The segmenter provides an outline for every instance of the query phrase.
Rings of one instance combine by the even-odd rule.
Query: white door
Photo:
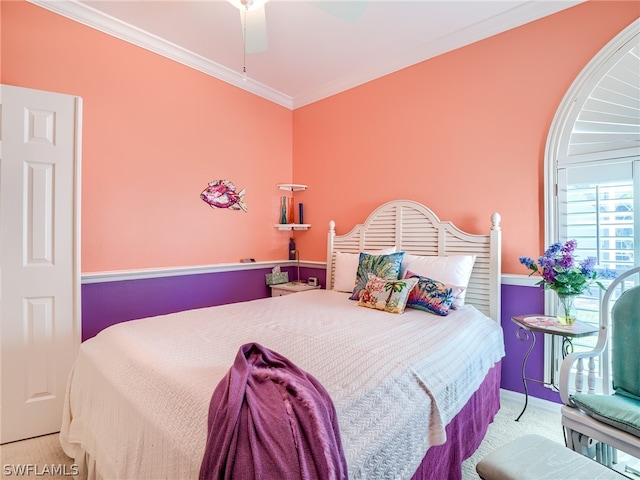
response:
[[[68,376],[80,344],[79,182],[81,99],[73,96],[2,85],[0,89],[1,122],[0,153],[0,249],[1,421],[0,444],[59,431],[61,423],[64,394]]]

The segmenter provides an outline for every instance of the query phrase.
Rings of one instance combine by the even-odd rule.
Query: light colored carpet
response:
[[[525,396],[511,392],[501,391],[501,408],[492,424],[490,424],[486,435],[480,446],[472,456],[463,462],[462,468],[463,480],[475,480],[480,478],[476,472],[475,467],[478,462],[488,454],[526,434],[538,434],[555,441],[564,446],[563,430],[561,424],[560,405],[530,397],[528,406],[522,418],[517,422],[515,420],[522,410]]]
[[[494,421],[489,427],[487,435],[476,453],[463,463],[463,480],[479,479],[474,467],[484,456],[507,443],[528,433],[538,433],[564,445],[558,405],[531,399],[527,410],[518,423],[514,421],[523,407],[523,396],[502,392],[501,408]],[[41,475],[45,469],[61,472],[60,465],[66,465],[66,472],[72,472],[73,461],[65,455],[59,444],[58,433],[21,441],[0,445],[0,458],[2,466],[2,478],[21,478],[40,479],[44,478],[59,480],[71,478],[63,475]],[[19,475],[15,472],[7,472],[7,468],[15,468],[20,465],[33,465],[30,475]]]
[[[57,480],[68,479],[75,473],[72,459],[66,456],[59,443],[58,433],[0,445],[0,463],[2,467],[0,478],[38,479]]]

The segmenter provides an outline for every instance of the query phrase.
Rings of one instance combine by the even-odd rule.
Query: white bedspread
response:
[[[66,453],[75,458],[89,457],[96,462],[97,473],[104,478],[149,479],[197,479],[206,438],[208,405],[214,388],[231,366],[240,345],[254,341],[279,353],[318,378],[330,394],[336,407],[350,478],[411,478],[429,446],[445,443],[445,427],[476,390],[491,367],[505,355],[501,326],[468,305],[444,318],[409,308],[402,316],[359,307],[346,294],[321,290],[184,312],[118,324],[83,343],[70,382],[60,440]]]

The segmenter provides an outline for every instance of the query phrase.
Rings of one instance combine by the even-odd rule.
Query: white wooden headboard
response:
[[[376,250],[396,246],[397,250],[416,255],[477,255],[467,292],[465,302],[471,304],[496,321],[500,322],[501,231],[499,213],[494,213],[491,217],[491,227],[487,235],[465,233],[449,222],[443,222],[428,208],[416,202],[407,200],[399,200],[385,203],[372,212],[364,223],[356,226],[346,235],[335,235],[335,222],[331,221],[329,226],[327,254],[327,289],[332,289],[334,282],[334,272],[335,252],[356,253],[365,250]]]

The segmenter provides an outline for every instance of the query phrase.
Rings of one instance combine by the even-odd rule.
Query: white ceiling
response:
[[[265,52],[247,53],[244,64],[243,34],[239,10],[225,0],[174,1],[134,0],[28,0],[35,4],[178,61],[291,109],[297,108],[430,58],[576,5],[585,0],[476,0],[350,1],[270,0],[265,7],[268,45]],[[243,64],[247,70],[247,80],[243,80]]]

